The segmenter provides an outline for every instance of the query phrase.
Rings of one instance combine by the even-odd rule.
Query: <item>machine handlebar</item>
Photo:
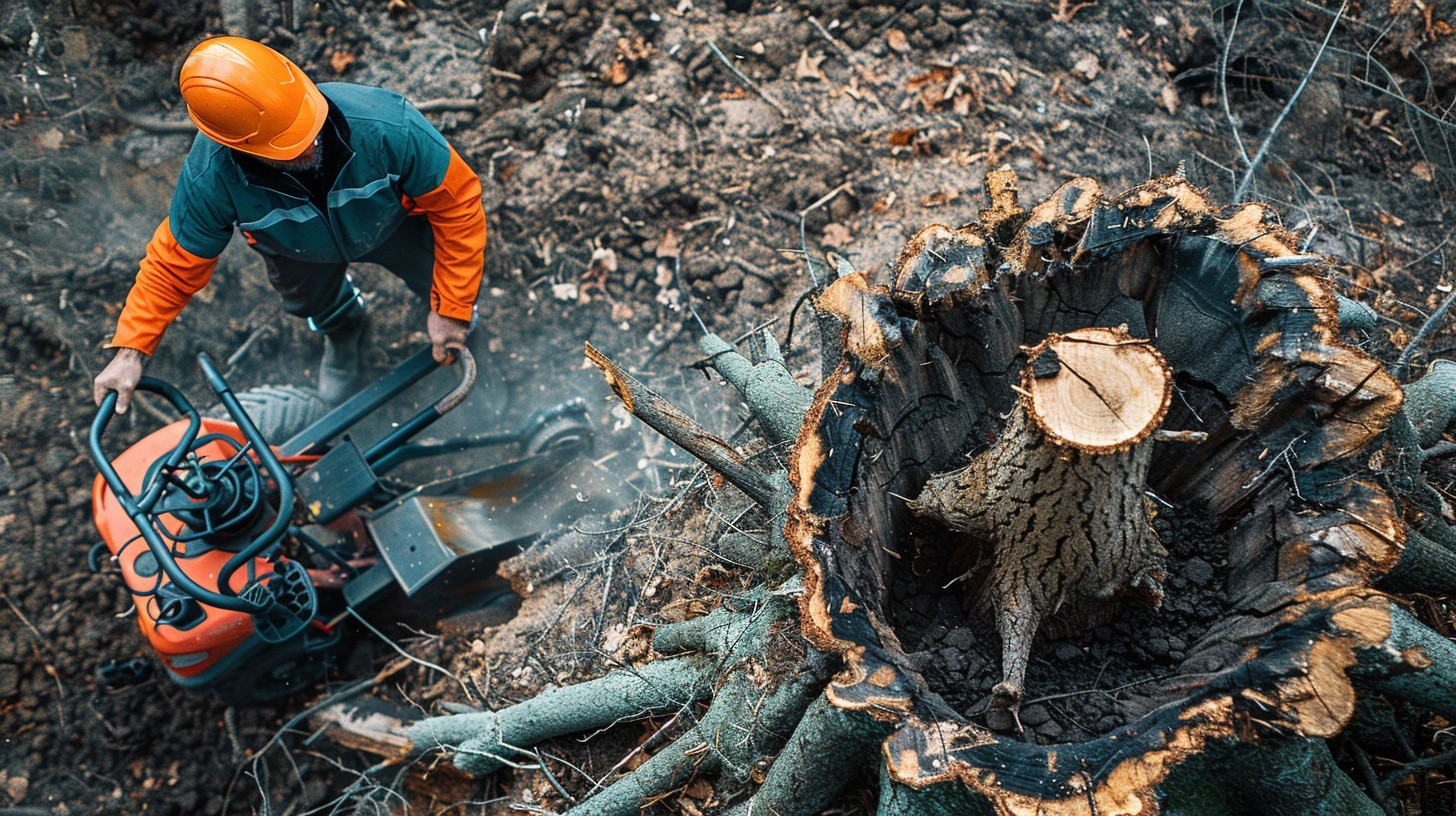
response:
[[[240,598],[229,590],[226,594],[204,588],[191,579],[179,566],[173,553],[162,540],[154,526],[156,517],[152,511],[167,481],[159,477],[144,485],[139,498],[128,489],[102,447],[101,440],[114,416],[118,395],[116,391],[108,391],[103,398],[97,414],[91,425],[88,441],[90,455],[100,474],[169,579],[188,595],[205,604],[228,610],[255,615],[267,609],[271,604]],[[163,459],[158,474],[175,469],[192,450],[201,426],[201,416],[182,393],[169,383],[149,377],[142,377],[135,390],[160,394],[188,419],[188,425],[176,444]],[[219,588],[229,588],[220,574]]]

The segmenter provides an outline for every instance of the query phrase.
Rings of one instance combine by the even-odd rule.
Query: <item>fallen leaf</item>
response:
[[[616,653],[626,640],[628,632],[627,627],[621,623],[615,623],[608,627],[603,634],[602,650],[609,655]]]
[[[655,252],[655,257],[660,258],[677,258],[680,254],[679,240],[676,230],[669,228],[657,245]],[[659,285],[665,285],[660,282]]]
[[[922,129],[917,127],[894,131],[889,135],[888,140],[891,146],[899,147],[910,146]]]
[[[620,60],[615,60],[603,73],[603,80],[608,84],[614,86],[622,85],[630,79],[631,73],[627,63]]]
[[[1178,111],[1178,96],[1175,87],[1170,83],[1164,85],[1160,95],[1161,101],[1163,106],[1170,115],[1176,115]]]
[[[713,795],[713,788],[704,778],[698,777],[685,787],[683,791],[684,795],[701,801],[705,801]]]
[[[332,70],[337,74],[341,74],[351,66],[357,60],[357,56],[349,52],[340,50],[336,50],[331,54],[329,59]]]
[[[896,29],[891,29],[886,32],[886,41],[890,48],[899,53],[906,53],[911,49],[907,38],[903,31]]]
[[[826,60],[826,55],[811,56],[807,50],[802,51],[795,72],[795,79],[802,81],[824,81],[825,76],[820,66]]]
[[[956,200],[960,197],[960,191],[953,189],[948,189],[933,193],[921,199],[920,204],[922,208],[934,208],[944,206]]]
[[[1433,168],[1428,162],[1422,161],[1414,163],[1410,170],[1411,175],[1423,181],[1429,182],[1434,180],[1435,176]]]

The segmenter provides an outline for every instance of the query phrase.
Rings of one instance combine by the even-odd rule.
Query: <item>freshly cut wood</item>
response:
[[[1170,367],[1149,341],[1130,337],[1126,328],[1089,328],[1052,336],[1030,352],[1022,386],[1030,396],[1025,409],[1040,431],[1054,443],[1092,454],[1111,453],[1129,449],[1145,440],[1159,425],[1166,413],[1171,394],[1172,373]]]

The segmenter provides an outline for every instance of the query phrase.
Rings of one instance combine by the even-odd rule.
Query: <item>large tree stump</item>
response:
[[[456,748],[460,764],[476,762],[472,746],[511,751],[569,728],[595,728],[622,714],[598,690],[623,687],[643,709],[711,700],[681,739],[570,810],[571,814],[630,814],[695,768],[715,776],[732,814],[817,814],[850,778],[878,778],[881,814],[963,813],[1116,815],[1380,813],[1374,798],[1339,768],[1325,738],[1363,739],[1350,725],[1360,701],[1389,697],[1419,711],[1456,719],[1456,647],[1402,610],[1392,591],[1453,591],[1456,537],[1420,470],[1425,448],[1443,431],[1456,383],[1418,382],[1419,412],[1403,415],[1401,388],[1379,363],[1341,339],[1340,302],[1321,270],[1263,204],[1218,206],[1177,175],[1108,198],[1091,179],[1075,179],[1027,212],[1009,170],[987,178],[988,205],[965,227],[928,226],[905,247],[885,285],[847,269],[814,297],[830,361],[809,405],[780,371],[753,389],[740,365],[731,374],[773,440],[786,439],[786,411],[805,411],[785,474],[700,429],[594,349],[590,354],[626,405],[754,496],[799,568],[707,616],[690,637],[659,630],[657,657],[588,685],[548,692],[558,711],[545,723],[531,700],[478,721],[439,717],[415,727],[416,746]],[[1050,669],[1087,660],[1093,606],[1119,655],[1142,655],[1142,674],[1106,693],[1105,717],[1071,734],[1039,723],[1007,735],[1023,685],[1052,701],[1088,691],[1046,689]],[[967,642],[954,649],[914,650],[924,618],[962,617]],[[1178,649],[1147,650],[1146,628],[1177,618],[1199,622]],[[993,691],[1001,704],[981,710],[947,676]],[[766,647],[794,624],[803,637],[798,649]],[[978,663],[965,659],[999,639],[1003,654]],[[989,604],[996,626],[976,629]],[[923,586],[943,594],[926,608]],[[1156,524],[1178,531],[1159,543]]]

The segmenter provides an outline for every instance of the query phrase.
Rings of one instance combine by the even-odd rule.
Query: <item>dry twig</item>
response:
[[[1249,165],[1233,196],[1233,202],[1242,202],[1255,174],[1267,153],[1277,133],[1284,121],[1294,108],[1323,57],[1329,44],[1330,40],[1343,17],[1347,7],[1344,4],[1332,22],[1312,62],[1282,111],[1271,126],[1266,136]]]
[[[750,78],[734,65],[730,59],[722,52],[713,40],[708,40],[706,44],[713,54],[736,78],[773,108],[785,121],[790,118],[788,113],[783,106],[767,94],[758,83]]]

